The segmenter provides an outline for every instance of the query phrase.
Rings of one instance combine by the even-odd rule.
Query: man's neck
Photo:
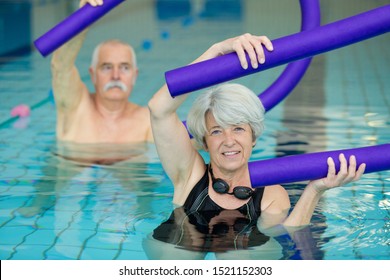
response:
[[[121,118],[125,116],[128,111],[131,104],[126,100],[108,100],[100,99],[96,96],[95,95],[94,101],[97,112],[105,119],[113,119],[113,120]]]

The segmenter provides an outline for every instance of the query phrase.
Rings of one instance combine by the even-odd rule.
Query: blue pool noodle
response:
[[[125,1],[126,0],[105,0],[103,5],[95,7],[93,7],[89,4],[87,4],[76,11],[64,20],[55,26],[50,30],[33,42],[38,51],[44,56],[48,55],[65,43],[78,34],[90,25],[103,16],[116,6]]]

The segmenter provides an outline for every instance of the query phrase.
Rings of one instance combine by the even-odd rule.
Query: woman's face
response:
[[[206,113],[206,125],[207,131],[205,137],[205,149],[209,152],[211,161],[213,165],[213,168],[217,168],[223,172],[233,172],[243,166],[246,166],[251,155],[253,146],[255,145],[252,135],[252,130],[249,124],[236,125],[224,128],[218,125],[212,113]]]

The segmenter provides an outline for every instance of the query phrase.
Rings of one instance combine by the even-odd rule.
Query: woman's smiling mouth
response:
[[[222,153],[223,155],[228,157],[233,156],[234,156],[240,153],[240,151],[227,151],[229,152],[224,152]]]

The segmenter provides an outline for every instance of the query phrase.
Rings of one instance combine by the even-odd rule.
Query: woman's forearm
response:
[[[300,198],[293,209],[290,214],[283,223],[284,226],[290,226],[294,227],[308,225],[313,215],[315,209],[323,193],[324,192],[318,192],[312,185],[312,183],[309,183],[303,192]]]

